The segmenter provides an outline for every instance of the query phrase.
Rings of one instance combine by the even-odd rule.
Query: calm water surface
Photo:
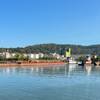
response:
[[[92,66],[87,66],[84,68],[80,66],[74,65],[65,65],[63,66],[52,66],[48,68],[46,67],[40,67],[42,68],[37,67],[33,68],[35,67],[24,68],[26,67],[21,68],[17,67],[9,68],[11,67],[5,68],[0,67],[0,100],[100,100],[100,69],[96,67]]]

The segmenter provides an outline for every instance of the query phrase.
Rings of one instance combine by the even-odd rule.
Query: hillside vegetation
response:
[[[56,52],[57,53],[61,54],[65,54],[65,51],[69,48],[73,49],[72,50],[72,53],[75,54],[96,54],[100,55],[100,45],[92,45],[88,46],[76,45],[62,44],[38,44],[40,45],[35,45],[29,46],[22,48],[0,48],[0,52],[2,52],[6,51],[6,49],[10,51],[11,52],[27,53],[36,53],[40,52],[45,53],[47,54]]]

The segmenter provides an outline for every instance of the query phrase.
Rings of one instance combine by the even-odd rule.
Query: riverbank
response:
[[[32,62],[28,61],[18,61],[16,62],[12,62],[0,63],[0,67],[7,67],[20,66],[28,66],[26,67],[31,66],[45,66],[58,65],[64,65],[66,63],[59,61],[30,61]]]

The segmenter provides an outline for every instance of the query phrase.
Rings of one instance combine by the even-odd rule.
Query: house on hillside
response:
[[[37,59],[45,57],[44,56],[44,54],[42,53],[29,53],[31,54],[27,54],[30,60],[31,59]]]

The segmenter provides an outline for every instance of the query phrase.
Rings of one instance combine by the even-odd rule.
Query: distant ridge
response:
[[[33,45],[21,48],[22,47],[18,48],[8,48],[9,51],[12,52],[27,53],[36,53],[40,52],[48,54],[50,53],[54,53],[55,52],[60,54],[64,54],[66,49],[71,48],[72,49],[72,53],[75,54],[99,54],[100,56],[100,44],[94,45],[85,46],[81,45],[67,44],[58,44],[50,43],[48,44],[43,44]],[[0,48],[0,52],[2,52],[7,49],[5,48]]]

